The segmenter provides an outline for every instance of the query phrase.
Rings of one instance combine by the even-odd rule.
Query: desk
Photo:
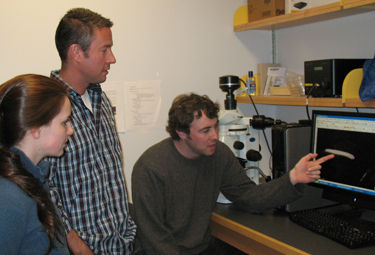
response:
[[[249,254],[265,254],[269,255],[276,254],[312,254],[323,255],[327,254],[332,255],[359,254],[363,255],[368,254],[375,254],[375,246],[354,249],[350,249],[322,236],[316,234],[295,224],[290,221],[286,212],[274,209],[266,211],[261,214],[251,214],[244,211],[233,205],[217,204],[212,215],[210,227],[211,227],[212,235],[228,243]]]

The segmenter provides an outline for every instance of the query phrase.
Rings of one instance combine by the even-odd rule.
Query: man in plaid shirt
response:
[[[70,93],[69,97],[72,105],[72,117],[71,122],[75,132],[71,137],[64,156],[60,158],[49,159],[52,163],[50,177],[51,197],[61,211],[69,248],[75,254],[131,254],[133,249],[133,243],[136,231],[136,227],[129,214],[128,197],[122,165],[122,152],[111,104],[99,84],[105,81],[111,64],[117,62],[111,50],[113,44],[111,29],[113,23],[108,19],[87,9],[77,8],[69,11],[61,20],[56,30],[55,41],[62,63],[61,70],[52,71],[51,76],[64,84]]]

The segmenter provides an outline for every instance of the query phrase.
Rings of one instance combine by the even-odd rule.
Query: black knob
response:
[[[250,150],[246,153],[246,158],[250,161],[260,161],[262,158],[262,156],[259,151],[257,151],[252,149]]]
[[[329,81],[325,81],[321,83],[321,88],[324,90],[328,90],[332,87],[331,86]]]
[[[239,141],[235,141],[233,145],[233,148],[237,150],[241,150],[245,148],[243,147],[245,147],[243,142]]]

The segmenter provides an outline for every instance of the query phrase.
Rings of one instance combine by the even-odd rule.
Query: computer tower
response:
[[[310,152],[311,126],[302,124],[281,124],[272,126],[272,146],[273,150],[272,155],[273,170],[272,174],[274,179],[278,178],[292,170],[301,158]],[[333,202],[326,200],[322,198],[322,191],[324,190],[309,185],[305,185],[305,196],[295,201],[280,208],[280,209],[291,212],[320,207],[333,204]]]

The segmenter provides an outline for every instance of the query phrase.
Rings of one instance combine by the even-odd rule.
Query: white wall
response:
[[[278,30],[276,32],[276,48],[277,62],[282,64],[287,70],[302,74],[304,73],[304,61],[313,60],[339,58],[373,58],[375,51],[375,16],[375,12],[365,13],[342,18],[289,28]],[[270,117],[280,119],[289,123],[296,122],[301,119],[307,119],[306,107],[290,106],[281,106],[259,105],[258,109],[260,113]],[[262,135],[261,140],[263,160],[260,162],[260,166],[266,173],[269,168],[268,159],[270,155],[267,150],[264,137]],[[244,104],[239,104],[239,109],[248,116],[252,116],[255,112],[252,105]],[[335,108],[309,107],[310,117],[312,109],[328,110],[351,111],[355,111],[355,108]],[[271,129],[264,130],[271,144]],[[374,113],[375,109],[358,109],[362,112],[370,112]],[[246,33],[249,31],[239,32]]]
[[[246,0],[161,0],[157,1],[147,0],[109,0],[105,1],[85,0],[16,0],[10,1],[0,0],[0,83],[22,73],[36,73],[48,75],[51,70],[60,68],[60,61],[54,45],[54,33],[60,19],[68,9],[75,7],[87,7],[113,20],[114,52],[118,62],[111,67],[108,81],[136,81],[141,79],[162,81],[162,122],[166,123],[168,110],[174,97],[179,94],[192,91],[202,94],[206,94],[223,105],[225,95],[218,87],[218,77],[230,74],[242,76],[250,70],[256,70],[256,64],[271,62],[271,33],[267,31],[253,31],[233,32],[233,16],[238,7],[248,4]],[[290,70],[302,74],[304,60],[351,57],[372,58],[374,53],[375,17],[374,12],[276,31],[277,47],[277,61]],[[120,134],[124,154],[126,178],[129,189],[132,167],[137,159],[145,149],[167,136],[166,131],[162,129],[143,134],[133,133]],[[257,105],[260,114],[290,122],[306,119],[305,107]],[[262,136],[263,159],[260,165],[264,171],[268,172],[268,153]],[[246,116],[253,116],[255,112],[252,105],[239,104],[239,110]],[[266,133],[270,140],[270,129],[266,129]]]
[[[22,73],[36,73],[49,75],[50,71],[60,67],[60,61],[54,45],[54,35],[58,22],[68,9],[75,7],[84,7],[89,8],[111,19],[114,23],[113,31],[114,45],[113,50],[118,62],[111,67],[108,77],[108,81],[162,80],[162,105],[161,112],[163,125],[166,123],[168,110],[174,97],[185,92],[193,92],[209,95],[214,101],[218,100],[222,105],[226,95],[219,89],[218,80],[219,76],[231,74],[242,76],[250,70],[255,70],[257,62],[271,62],[271,42],[270,31],[249,31],[245,33],[233,33],[233,16],[238,7],[248,4],[246,0],[161,0],[157,1],[147,0],[109,0],[105,1],[85,0],[14,0],[10,1],[0,0],[0,83]],[[127,184],[130,191],[130,178],[133,165],[144,150],[168,135],[163,129],[141,134],[135,133],[120,134],[124,155]]]

